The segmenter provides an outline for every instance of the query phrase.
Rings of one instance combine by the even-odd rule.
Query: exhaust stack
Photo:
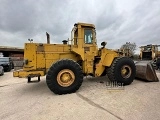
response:
[[[47,44],[50,44],[50,36],[46,31],[47,40]]]

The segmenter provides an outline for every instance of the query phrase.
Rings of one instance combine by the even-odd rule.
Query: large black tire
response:
[[[132,59],[131,59],[127,57],[120,57],[118,58],[117,58],[113,61],[112,65],[108,68],[107,68],[106,72],[107,70],[107,75],[111,82],[112,81],[117,81],[118,83],[122,83],[124,85],[128,85],[132,83],[135,77],[136,73],[136,67]],[[125,68],[127,72],[123,75],[122,72],[122,68]]]
[[[78,63],[72,60],[67,59],[64,59],[60,60],[53,64],[50,68],[46,76],[46,82],[50,90],[56,94],[60,94],[59,95],[63,94],[72,93],[78,90],[81,85],[83,81],[83,73],[81,68]],[[57,77],[60,71],[64,70],[66,69],[71,70],[74,74],[75,78],[73,83],[69,86],[63,86],[58,83]]]

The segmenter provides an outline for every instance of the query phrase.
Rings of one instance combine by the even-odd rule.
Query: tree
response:
[[[127,42],[121,46],[120,51],[122,51],[124,56],[125,56],[134,57],[132,56],[136,53],[135,52],[137,45],[134,43]]]

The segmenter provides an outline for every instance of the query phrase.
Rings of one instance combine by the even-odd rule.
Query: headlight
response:
[[[28,59],[24,59],[23,64],[26,65],[28,64]]]

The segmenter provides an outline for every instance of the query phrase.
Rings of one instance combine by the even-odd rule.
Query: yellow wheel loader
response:
[[[81,85],[83,81],[83,76],[90,75],[96,77],[101,76],[106,74],[111,81],[115,81],[124,85],[128,85],[132,83],[135,77],[136,73],[136,67],[134,63],[131,59],[127,57],[123,57],[116,51],[105,48],[106,42],[101,43],[102,47],[98,49],[97,45],[96,36],[96,32],[94,24],[80,23],[76,23],[73,28],[71,32],[71,39],[63,40],[63,44],[50,44],[50,37],[48,33],[46,33],[47,37],[47,43],[25,43],[24,52],[24,65],[22,70],[12,72],[14,77],[27,77],[29,82],[35,82],[30,80],[33,77],[38,77],[38,81],[40,81],[40,76],[46,76],[46,82],[49,89],[56,94],[63,94],[72,93],[77,91]]]
[[[160,50],[160,45],[156,45],[148,44],[150,45],[142,46],[140,48],[140,59],[143,60],[155,60],[159,55],[160,57],[160,52],[159,48]]]
[[[140,57],[141,61],[137,62],[135,62],[136,66],[136,71],[137,69],[136,76],[136,77],[149,81],[159,81],[157,77],[156,73],[154,69],[153,63],[155,59],[159,56],[159,52],[158,49],[160,46],[160,45],[155,45],[149,44],[151,45],[141,46],[140,49]]]

